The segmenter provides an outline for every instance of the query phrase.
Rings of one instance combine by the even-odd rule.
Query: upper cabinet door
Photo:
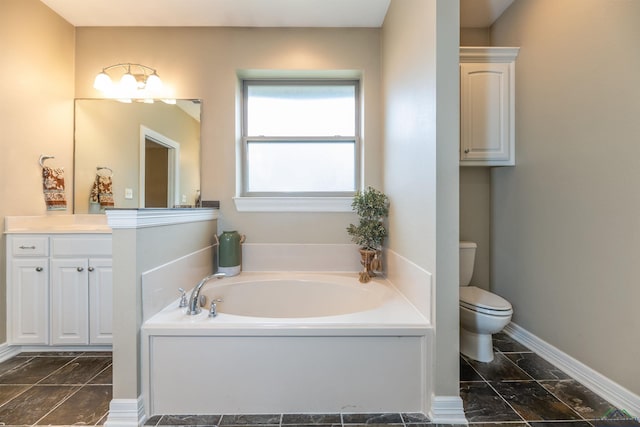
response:
[[[467,166],[515,166],[515,114],[514,110],[515,98],[515,60],[516,48],[461,48],[460,81],[461,105],[461,121],[460,164]],[[510,55],[506,55],[506,49]]]

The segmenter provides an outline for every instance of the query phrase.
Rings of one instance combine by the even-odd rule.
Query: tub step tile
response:
[[[419,424],[430,423],[429,419],[425,414],[421,413],[402,413],[401,415],[403,420],[405,424]]]
[[[345,413],[342,415],[343,419],[343,424],[363,424],[367,425],[380,424],[403,424],[402,416],[398,413]]]
[[[163,415],[161,419],[157,422],[156,426],[216,426],[220,424],[221,415]]]
[[[334,414],[283,414],[281,425],[313,426],[328,425],[341,425],[342,421],[339,412]]]
[[[260,426],[269,425],[280,425],[282,416],[281,414],[241,414],[239,415],[223,415],[220,425],[223,426],[237,426],[262,425]]]

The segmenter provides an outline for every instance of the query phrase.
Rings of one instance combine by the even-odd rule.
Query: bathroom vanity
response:
[[[34,217],[6,217],[5,222],[7,269],[7,342],[11,345],[36,346],[109,346],[112,341],[112,246],[111,229],[107,226],[105,215],[61,215]]]

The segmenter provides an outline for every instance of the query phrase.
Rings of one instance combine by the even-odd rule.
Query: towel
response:
[[[91,190],[90,199],[90,203],[99,203],[102,210],[103,208],[110,207],[114,207],[114,203],[112,185],[112,180],[111,176],[99,171],[96,175],[95,181]]]
[[[52,168],[44,165],[42,170],[43,176],[43,191],[47,210],[67,210],[64,184],[64,173],[63,168]]]

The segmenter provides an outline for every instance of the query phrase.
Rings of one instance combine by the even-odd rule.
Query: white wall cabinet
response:
[[[111,345],[112,319],[112,305],[111,236],[106,234],[75,234],[61,235],[7,235],[7,284],[8,344],[33,345]]]
[[[460,104],[461,112],[460,147],[460,166],[515,166],[515,61],[519,48],[489,47],[460,47]]]

